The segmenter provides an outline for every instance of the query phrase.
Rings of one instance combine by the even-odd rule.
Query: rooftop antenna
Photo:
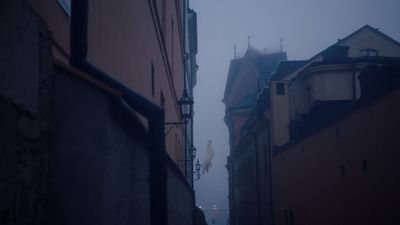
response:
[[[266,55],[267,53],[267,48],[264,48],[264,51]]]
[[[280,38],[280,51],[283,52],[283,40],[284,39]]]
[[[248,36],[248,48],[250,48],[250,36]]]
[[[234,45],[234,58],[237,58],[237,47],[238,46]]]

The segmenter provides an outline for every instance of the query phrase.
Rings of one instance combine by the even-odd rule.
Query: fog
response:
[[[400,30],[398,26],[400,4],[400,0],[386,0],[382,1],[374,0],[262,0],[192,0],[189,5],[198,13],[198,66],[198,82],[195,88],[195,131],[194,135],[195,145],[198,150],[197,155],[202,163],[204,157],[204,153],[208,140],[212,140],[215,155],[209,173],[201,176],[200,181],[195,181],[196,203],[204,209],[211,209],[214,204],[220,209],[228,209],[228,193],[226,159],[229,153],[228,132],[223,120],[225,110],[222,101],[229,64],[234,54],[234,46],[237,46],[237,54],[242,54],[246,51],[248,43],[248,36],[250,36],[250,45],[258,49],[272,52],[280,49],[280,39],[282,38],[283,50],[287,52],[289,60],[300,59],[307,59],[344,37],[367,24],[379,29],[396,40],[400,40]]]

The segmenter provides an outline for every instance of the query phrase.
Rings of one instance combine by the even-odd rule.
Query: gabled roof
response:
[[[364,26],[355,31],[344,38],[342,39],[338,39],[338,42],[335,43],[330,46],[317,54],[311,58],[310,59],[309,61],[311,61],[320,55],[325,51],[331,47],[341,44],[359,33],[364,30],[368,30],[373,32],[381,36],[391,42],[395,44],[400,46],[400,43],[395,40],[389,36],[380,31],[379,30],[378,28],[374,28],[367,24],[367,25]]]
[[[340,42],[336,43],[339,44],[343,42],[351,37],[355,35],[361,31],[367,29],[381,36],[389,41],[390,41],[395,44],[400,46],[400,43],[394,39],[384,33],[380,31],[379,32],[379,28],[374,28],[368,24],[355,31],[346,37],[338,41]]]
[[[306,62],[303,66],[301,66],[297,69],[294,70],[290,73],[292,73],[306,65],[314,60],[318,57],[322,55],[325,51],[335,46],[338,46],[342,44],[349,39],[358,34],[364,30],[368,30],[377,34],[381,36],[387,40],[395,44],[400,46],[400,43],[395,40],[389,36],[379,31],[379,29],[371,27],[371,26],[367,24],[345,37],[341,39],[337,39],[339,40],[335,43],[326,48],[312,57],[308,60]],[[286,76],[289,75],[288,73]]]

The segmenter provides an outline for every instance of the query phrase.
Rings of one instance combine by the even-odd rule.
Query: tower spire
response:
[[[280,38],[280,51],[283,52],[283,40],[284,39]]]
[[[249,35],[248,37],[248,48],[250,48],[250,41],[251,37]]]
[[[234,48],[234,58],[237,58],[237,47],[235,44],[233,48]]]

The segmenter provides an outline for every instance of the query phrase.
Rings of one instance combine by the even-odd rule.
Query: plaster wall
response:
[[[150,224],[150,210],[148,159],[144,129],[139,126],[139,122],[131,119],[130,113],[119,104],[117,100],[79,79],[57,69],[55,85],[55,109],[54,150],[50,153],[49,164],[49,179],[48,204],[49,224]]]
[[[349,51],[349,57],[358,57],[363,56],[360,54],[360,50],[365,49],[374,49],[378,51],[379,56],[394,57],[400,57],[400,45],[393,42],[393,41],[389,40],[381,35],[374,32],[369,29],[364,29],[357,35],[352,36],[340,43],[340,45],[345,46],[350,46]]]
[[[271,98],[272,124],[272,132],[271,130],[273,143],[275,145],[281,145],[286,144],[289,140],[289,101],[287,87],[287,81],[281,81],[277,82],[272,80],[270,84]],[[284,87],[284,92],[281,96],[277,94],[277,83],[283,83]]]
[[[282,152],[273,157],[273,185],[275,222],[279,225],[285,225],[285,212],[292,213],[295,224],[397,224],[397,212],[400,196],[398,191],[399,187],[398,161],[400,156],[397,150],[399,117],[400,109],[397,103],[400,96],[400,91],[396,90],[390,94],[380,98],[314,134],[290,146]]]
[[[168,224],[181,225],[193,224],[194,218],[194,210],[195,210],[193,195],[188,185],[185,184],[185,179],[183,176],[179,176],[176,170],[172,166],[168,166],[167,170],[168,176],[167,182],[168,200]]]
[[[306,78],[304,82],[306,86],[310,87],[311,91],[311,103],[317,100],[325,101],[334,100],[353,100],[353,89],[352,72],[326,72],[324,73],[315,73]],[[355,80],[356,82],[359,80]]]
[[[154,103],[164,107],[165,111],[165,121],[170,122],[179,122],[179,110],[176,101],[181,97],[183,90],[183,61],[180,28],[180,16],[177,8],[176,1],[167,2],[163,16],[165,20],[164,26],[156,17],[157,7],[152,1],[142,0],[137,1],[121,0],[117,4],[104,0],[89,1],[88,38],[88,61],[128,87],[140,93]],[[166,137],[166,143],[167,151],[174,160],[183,159],[183,155],[176,156],[180,151],[175,150],[182,147],[177,143],[184,143],[183,126],[176,126]],[[177,133],[177,142],[173,134]],[[161,0],[156,3],[161,4]]]

